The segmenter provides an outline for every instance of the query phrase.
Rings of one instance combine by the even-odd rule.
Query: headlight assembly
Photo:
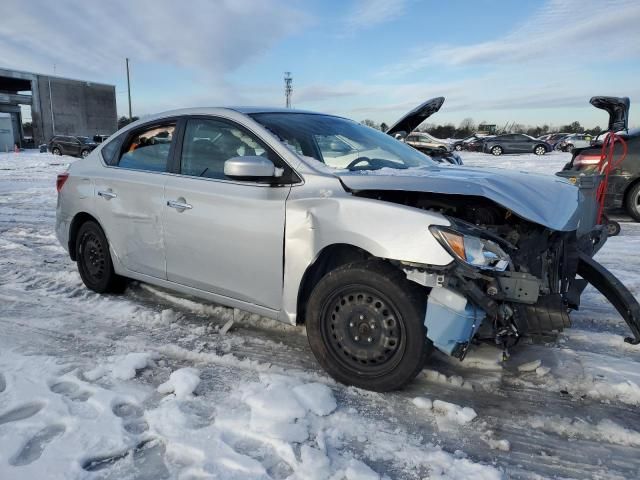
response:
[[[467,264],[477,268],[498,271],[504,271],[509,266],[510,258],[502,249],[498,244],[490,240],[458,232],[448,227],[436,226],[431,226],[430,230],[433,235],[443,246],[448,251],[457,259]]]

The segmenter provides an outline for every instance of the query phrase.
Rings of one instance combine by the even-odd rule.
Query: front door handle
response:
[[[97,195],[107,200],[118,197],[117,196],[117,194],[110,190],[105,190],[107,191],[99,191],[98,190]]]
[[[184,199],[181,199],[177,200],[168,200],[167,202],[167,206],[171,208],[174,208],[179,211],[188,210],[192,209],[192,205],[187,203]]]

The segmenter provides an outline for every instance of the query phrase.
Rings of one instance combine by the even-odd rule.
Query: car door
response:
[[[124,267],[133,272],[161,279],[166,279],[165,253],[164,253],[162,216],[164,211],[164,185],[169,157],[173,154],[174,139],[177,123],[174,118],[144,125],[111,141],[120,143],[114,145],[110,142],[100,151],[103,156],[115,146],[117,151],[112,158],[103,158],[106,164],[95,178],[95,201],[99,220],[115,254]]]
[[[531,151],[533,147],[532,143],[530,138],[525,135],[519,134],[513,134],[513,151],[516,153],[522,153]]]
[[[168,280],[197,289],[276,310],[281,308],[283,272],[283,250],[285,219],[285,203],[291,188],[291,175],[284,174],[283,183],[273,184],[256,181],[233,181],[224,176],[224,162],[230,158],[245,155],[261,155],[271,159],[278,168],[289,168],[267,145],[248,130],[227,119],[213,117],[191,117],[186,123],[174,175],[168,177],[165,188],[164,235]]]
[[[71,138],[66,136],[63,136],[59,137],[58,143],[60,147],[61,153],[64,155],[73,155],[71,145]]]
[[[68,137],[69,141],[68,146],[69,150],[69,154],[73,156],[78,156],[80,155],[81,147],[81,142],[75,137]]]

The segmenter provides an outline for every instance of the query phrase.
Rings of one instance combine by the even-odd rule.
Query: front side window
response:
[[[127,140],[122,151],[123,152],[118,163],[118,167],[122,168],[162,172],[166,171],[167,161],[174,136],[176,125],[175,123],[169,123],[145,128],[138,130]]]
[[[102,156],[105,163],[111,166],[116,165],[118,161],[122,143],[126,134],[124,134],[114,138],[110,139],[107,143],[105,143],[100,152]]]
[[[231,158],[242,156],[262,156],[272,161],[276,167],[283,168],[283,162],[262,142],[249,132],[232,123],[222,120],[201,118],[194,118],[188,120],[186,125],[181,156],[180,173],[189,176],[210,178],[225,179],[224,170],[224,163]]]
[[[276,135],[286,146],[297,145],[293,151],[303,156],[312,158],[334,169],[365,170],[375,170],[383,168],[405,169],[412,167],[434,166],[435,164],[430,158],[407,145],[382,132],[366,127],[347,119],[327,115],[296,113],[282,113],[261,113],[251,114],[252,118]]]

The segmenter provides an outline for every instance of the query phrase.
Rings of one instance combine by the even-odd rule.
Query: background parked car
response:
[[[552,133],[548,134],[538,137],[538,139],[547,143],[553,148],[560,141],[569,134],[567,133],[562,132],[558,132],[556,133]]]
[[[99,144],[103,142],[110,137],[110,135],[102,134],[98,135],[94,135],[92,140],[98,144]]]
[[[434,137],[428,134],[420,132],[415,132],[418,126],[427,118],[439,111],[444,102],[444,97],[437,97],[424,102],[402,117],[386,130],[386,133],[400,141],[410,145],[414,148],[427,155],[433,160],[439,163],[455,165],[463,165],[461,157],[456,153],[451,150],[448,142]],[[412,138],[411,142],[408,138]]]
[[[608,187],[605,199],[605,209],[609,211],[623,208],[631,217],[640,222],[640,129],[635,129],[627,133],[617,133],[626,141],[628,150],[626,158],[609,176]],[[598,144],[584,148],[574,148],[572,160],[564,167],[563,171],[576,171],[582,174],[593,172],[597,169],[600,160],[602,145]],[[616,142],[614,161],[619,158],[622,153],[622,146]]]
[[[570,151],[574,148],[581,148],[590,146],[593,138],[592,134],[570,134],[565,137],[557,144],[555,148],[564,151]]]
[[[48,150],[55,155],[67,155],[81,157],[86,157],[92,150],[96,148],[98,144],[87,136],[69,136],[57,135],[50,140]]]
[[[468,150],[469,143],[470,144],[488,137],[487,135],[474,134],[461,139],[455,140],[450,144],[451,148],[457,151]]]
[[[495,137],[495,135],[489,135],[485,136],[480,136],[470,141],[466,145],[466,150],[471,151],[483,151],[485,141],[489,141],[491,139]]]
[[[547,143],[538,139],[522,134],[502,134],[487,140],[483,143],[483,151],[497,156],[506,153],[534,153],[537,155],[542,155],[552,150],[551,146]]]
[[[413,132],[405,138],[405,142],[409,145],[419,150],[427,149],[431,150],[434,149],[440,149],[445,151],[449,151],[450,147],[449,143],[444,140],[436,138],[425,132]]]

